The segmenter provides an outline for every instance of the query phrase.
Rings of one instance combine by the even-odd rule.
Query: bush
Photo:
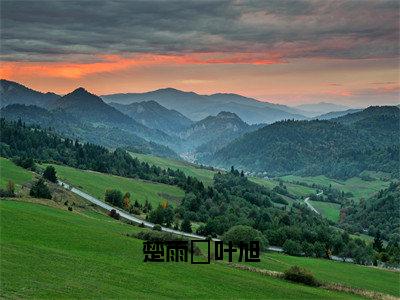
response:
[[[318,286],[321,284],[320,283],[314,276],[311,272],[305,269],[298,266],[294,266],[284,272],[284,279],[294,282],[301,283],[311,286]]]
[[[302,253],[302,249],[300,244],[295,241],[289,239],[288,241],[287,239],[283,245],[283,249],[285,253],[289,255],[300,256]]]
[[[40,198],[51,199],[52,197],[51,193],[49,189],[42,178],[41,178],[31,187],[30,192],[30,196],[37,198]]]
[[[15,197],[15,185],[13,181],[9,180],[7,184],[7,188],[5,189],[0,188],[0,197]]]
[[[43,174],[43,178],[49,180],[50,182],[57,183],[57,179],[56,172],[55,168],[52,166],[47,166]]]
[[[261,232],[249,226],[243,225],[232,226],[223,236],[222,239],[225,243],[230,241],[234,244],[232,245],[238,246],[240,242],[246,243],[249,244],[249,242],[254,241],[259,241],[260,243],[260,249],[266,249],[267,247],[268,242],[267,241],[264,237]]]
[[[152,229],[155,231],[162,231],[162,229],[161,225],[157,224],[155,224]]]
[[[181,231],[189,233],[192,233],[191,223],[189,219],[187,218],[185,218],[182,223],[181,226]]]
[[[73,209],[70,205],[68,208],[68,211],[73,211]]]
[[[120,218],[120,216],[118,212],[114,209],[113,209],[109,212],[109,216],[117,220],[121,219]]]
[[[105,193],[105,201],[117,207],[122,207],[123,205],[123,196],[121,191],[114,189],[107,189]]]

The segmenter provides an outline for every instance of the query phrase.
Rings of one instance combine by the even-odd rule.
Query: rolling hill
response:
[[[337,122],[321,121],[284,121],[273,124],[247,134],[237,139],[216,153],[215,157],[211,159],[211,163],[227,168],[232,165],[249,171],[260,172],[266,172],[270,175],[282,175],[292,173],[307,175],[326,175],[338,178],[347,178],[357,175],[365,170],[389,172],[396,176],[399,164],[398,157],[398,118],[396,113],[389,119],[386,114],[387,108],[371,108],[355,114],[361,114],[369,116],[349,125],[345,125]],[[367,111],[374,111],[373,116]]]
[[[336,111],[330,112],[316,116],[311,119],[316,120],[316,119],[320,120],[327,120],[336,118],[344,116],[348,114],[356,113],[357,112],[362,111],[362,109],[347,109],[349,110],[340,111]]]
[[[320,102],[318,103],[314,103],[304,104],[296,106],[294,107],[296,108],[304,112],[302,113],[306,115],[309,117],[313,117],[317,115],[324,114],[331,112],[334,112],[347,110],[350,108],[343,105],[341,105],[333,103],[324,102]]]

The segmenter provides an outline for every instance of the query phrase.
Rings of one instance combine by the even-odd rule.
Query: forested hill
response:
[[[361,202],[345,208],[342,211],[343,220],[341,226],[352,231],[363,233],[366,229],[369,235],[375,236],[379,233],[385,240],[388,240],[399,239],[400,223],[399,215],[400,207],[400,183],[392,183],[387,189],[382,190],[373,197],[367,201],[363,200]]]
[[[294,173],[305,175],[325,175],[337,178],[346,178],[358,175],[364,170],[381,171],[391,173],[398,178],[399,162],[398,124],[399,118],[397,113],[387,115],[387,110],[394,110],[386,107],[379,107],[375,108],[369,108],[362,112],[355,114],[364,114],[357,121],[345,125],[337,122],[325,121],[286,121],[278,122],[247,134],[231,143],[216,153],[211,162],[218,166],[227,168],[233,165],[238,168],[255,172],[266,172],[270,176]]]
[[[114,126],[107,127],[105,126],[97,126],[88,122],[83,121],[74,115],[58,108],[50,111],[40,107],[32,105],[12,104],[0,109],[0,114],[2,118],[15,121],[21,120],[27,124],[34,124],[46,129],[50,127],[65,137],[82,141],[101,145],[105,147],[114,149],[116,146],[130,149],[142,153],[151,153],[158,156],[177,157],[177,154],[167,147],[144,139],[130,132]]]

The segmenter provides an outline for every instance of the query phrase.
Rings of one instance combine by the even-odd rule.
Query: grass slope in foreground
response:
[[[67,182],[104,201],[104,194],[107,189],[117,189],[123,192],[130,192],[132,201],[139,200],[137,201],[143,204],[146,199],[154,206],[156,206],[164,200],[167,200],[172,203],[181,199],[184,195],[184,191],[177,187],[159,183],[155,183],[136,179],[128,178],[112,175],[91,171],[77,169],[70,167],[52,164],[55,168],[57,172],[57,176],[62,180]]]
[[[246,271],[234,269],[222,264],[200,265],[192,265],[188,263],[143,263],[142,241],[125,235],[140,228],[127,225],[96,213],[79,213],[26,202],[1,200],[0,204],[1,222],[1,286],[0,291],[2,297],[22,298],[142,298],[243,298],[254,299],[258,298],[291,299],[352,299],[357,297],[349,294],[339,293],[287,282],[282,280]]]
[[[208,186],[212,184],[215,171],[209,170],[188,162],[177,160],[160,157],[145,154],[141,154],[130,152],[131,156],[136,158],[140,161],[146,162],[153,165],[159,166],[160,168],[167,169],[169,168],[174,170],[178,169],[185,173],[186,176],[194,177],[201,181]]]
[[[340,209],[340,204],[328,202],[318,201],[309,201],[312,206],[324,217],[334,222],[338,222],[339,221]]]
[[[1,188],[5,188],[7,184],[8,181],[11,180],[18,186],[19,186],[26,182],[30,181],[33,177],[33,173],[23,168],[16,165],[11,161],[8,159],[1,157],[0,158],[0,186]]]

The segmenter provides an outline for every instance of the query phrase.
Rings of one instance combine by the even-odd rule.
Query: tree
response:
[[[129,210],[131,208],[130,197],[130,193],[128,192],[127,191],[123,197],[123,205],[124,209]]]
[[[374,239],[373,244],[373,249],[379,252],[382,252],[383,248],[383,241],[381,237],[380,231],[377,231],[377,232]]]
[[[190,233],[192,232],[191,223],[189,219],[187,218],[185,218],[182,223],[181,226],[181,231],[185,232]]]
[[[7,183],[7,190],[6,188],[7,193],[11,196],[15,196],[15,185],[13,181],[11,180],[10,179]]]
[[[56,172],[55,168],[52,166],[47,166],[43,174],[43,178],[49,180],[50,182],[57,183],[57,179]]]
[[[249,242],[254,241],[259,241],[261,249],[265,249],[267,245],[267,241],[266,240],[263,236],[261,232],[249,226],[243,225],[238,225],[232,227],[224,234],[222,239],[226,242],[227,242],[231,241],[234,245],[238,246],[240,242],[246,243],[249,244]]]
[[[123,196],[121,191],[114,189],[107,189],[105,193],[105,201],[111,204],[112,205],[119,207],[122,207],[123,203]]]
[[[37,198],[41,198],[50,199],[52,198],[51,193],[45,182],[43,178],[41,178],[31,187],[30,192],[30,196]]]
[[[283,245],[283,249],[286,254],[298,256],[302,254],[302,252],[301,245],[295,241],[289,239],[285,241],[285,242]]]

